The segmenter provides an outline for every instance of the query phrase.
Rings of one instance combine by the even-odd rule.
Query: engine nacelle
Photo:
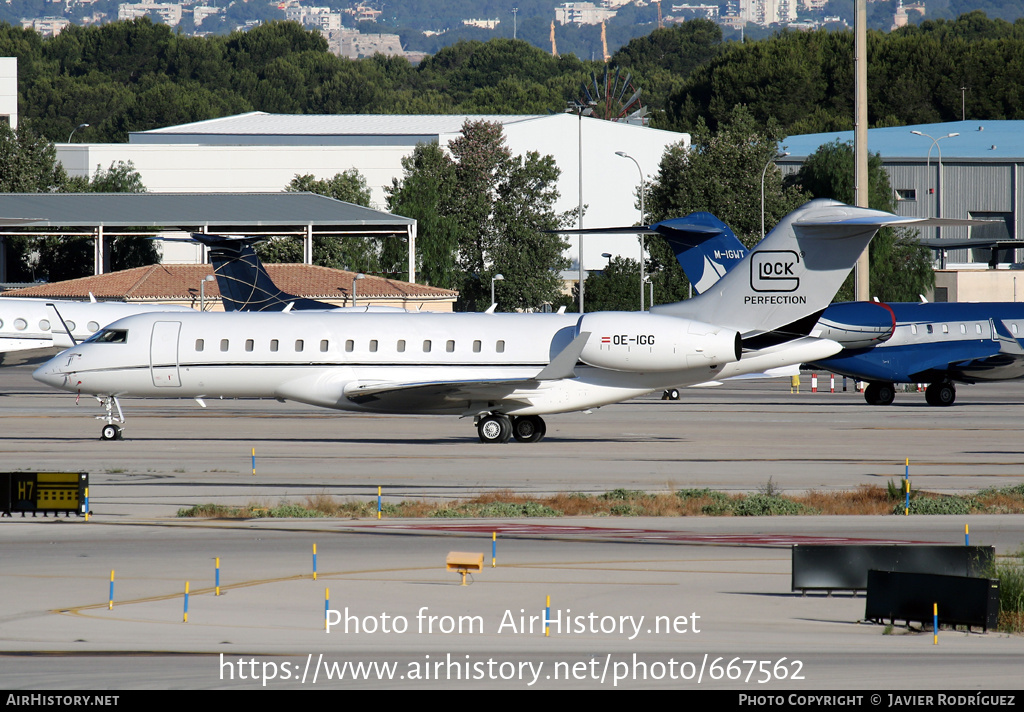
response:
[[[583,362],[594,367],[620,371],[641,372],[663,372],[702,367],[713,368],[739,360],[741,353],[740,335],[733,330],[683,318],[645,313],[625,312],[598,312],[584,315],[579,321],[577,333],[590,332],[591,336],[579,357]]]
[[[892,337],[896,324],[895,315],[891,307],[883,303],[869,302],[844,302],[830,305],[823,314],[817,325],[817,336],[838,342],[848,349],[867,348],[886,341]]]

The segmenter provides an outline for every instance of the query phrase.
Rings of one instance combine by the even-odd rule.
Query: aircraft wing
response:
[[[392,410],[399,406],[402,410],[429,412],[474,411],[473,403],[481,404],[480,410],[487,410],[487,405],[499,400],[505,406],[518,404],[525,406],[530,405],[529,395],[543,386],[543,382],[535,379],[508,379],[504,380],[470,380],[464,381],[407,383],[389,382],[353,384],[346,388],[344,394],[352,402],[374,409]]]
[[[389,409],[399,405],[425,411],[461,409],[470,415],[477,403],[483,406],[500,400],[504,405],[530,405],[530,396],[545,387],[546,382],[575,378],[575,365],[592,332],[582,332],[534,376],[526,378],[463,380],[458,381],[353,383],[345,388],[344,395],[352,402],[369,407],[381,407]]]
[[[1004,321],[990,319],[990,324],[995,337],[992,350],[988,354],[949,363],[947,369],[950,375],[957,380],[969,382],[991,380],[1002,380],[1024,377],[1024,348],[1012,335]]]

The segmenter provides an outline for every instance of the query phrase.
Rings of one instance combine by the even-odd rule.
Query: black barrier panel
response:
[[[868,574],[868,582],[865,618],[876,622],[919,621],[926,627],[932,623],[936,603],[939,624],[980,626],[985,630],[997,627],[999,607],[999,580],[993,579],[870,570]]]
[[[792,550],[792,590],[865,590],[868,584],[867,570],[893,571],[975,577],[988,575],[994,568],[994,547],[935,545],[793,545]]]
[[[39,473],[21,472],[0,473],[0,513],[9,517],[15,512],[26,513],[73,512],[83,516],[86,512],[86,491],[88,487],[88,473],[43,472]]]

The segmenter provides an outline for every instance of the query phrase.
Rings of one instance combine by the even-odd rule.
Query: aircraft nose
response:
[[[33,373],[33,378],[38,381],[47,385],[58,388],[62,388],[66,382],[66,376],[56,358],[48,361],[37,368]]]

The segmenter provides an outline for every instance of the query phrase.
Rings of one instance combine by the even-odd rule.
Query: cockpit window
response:
[[[92,340],[97,343],[126,343],[128,331],[124,329],[105,329]]]

